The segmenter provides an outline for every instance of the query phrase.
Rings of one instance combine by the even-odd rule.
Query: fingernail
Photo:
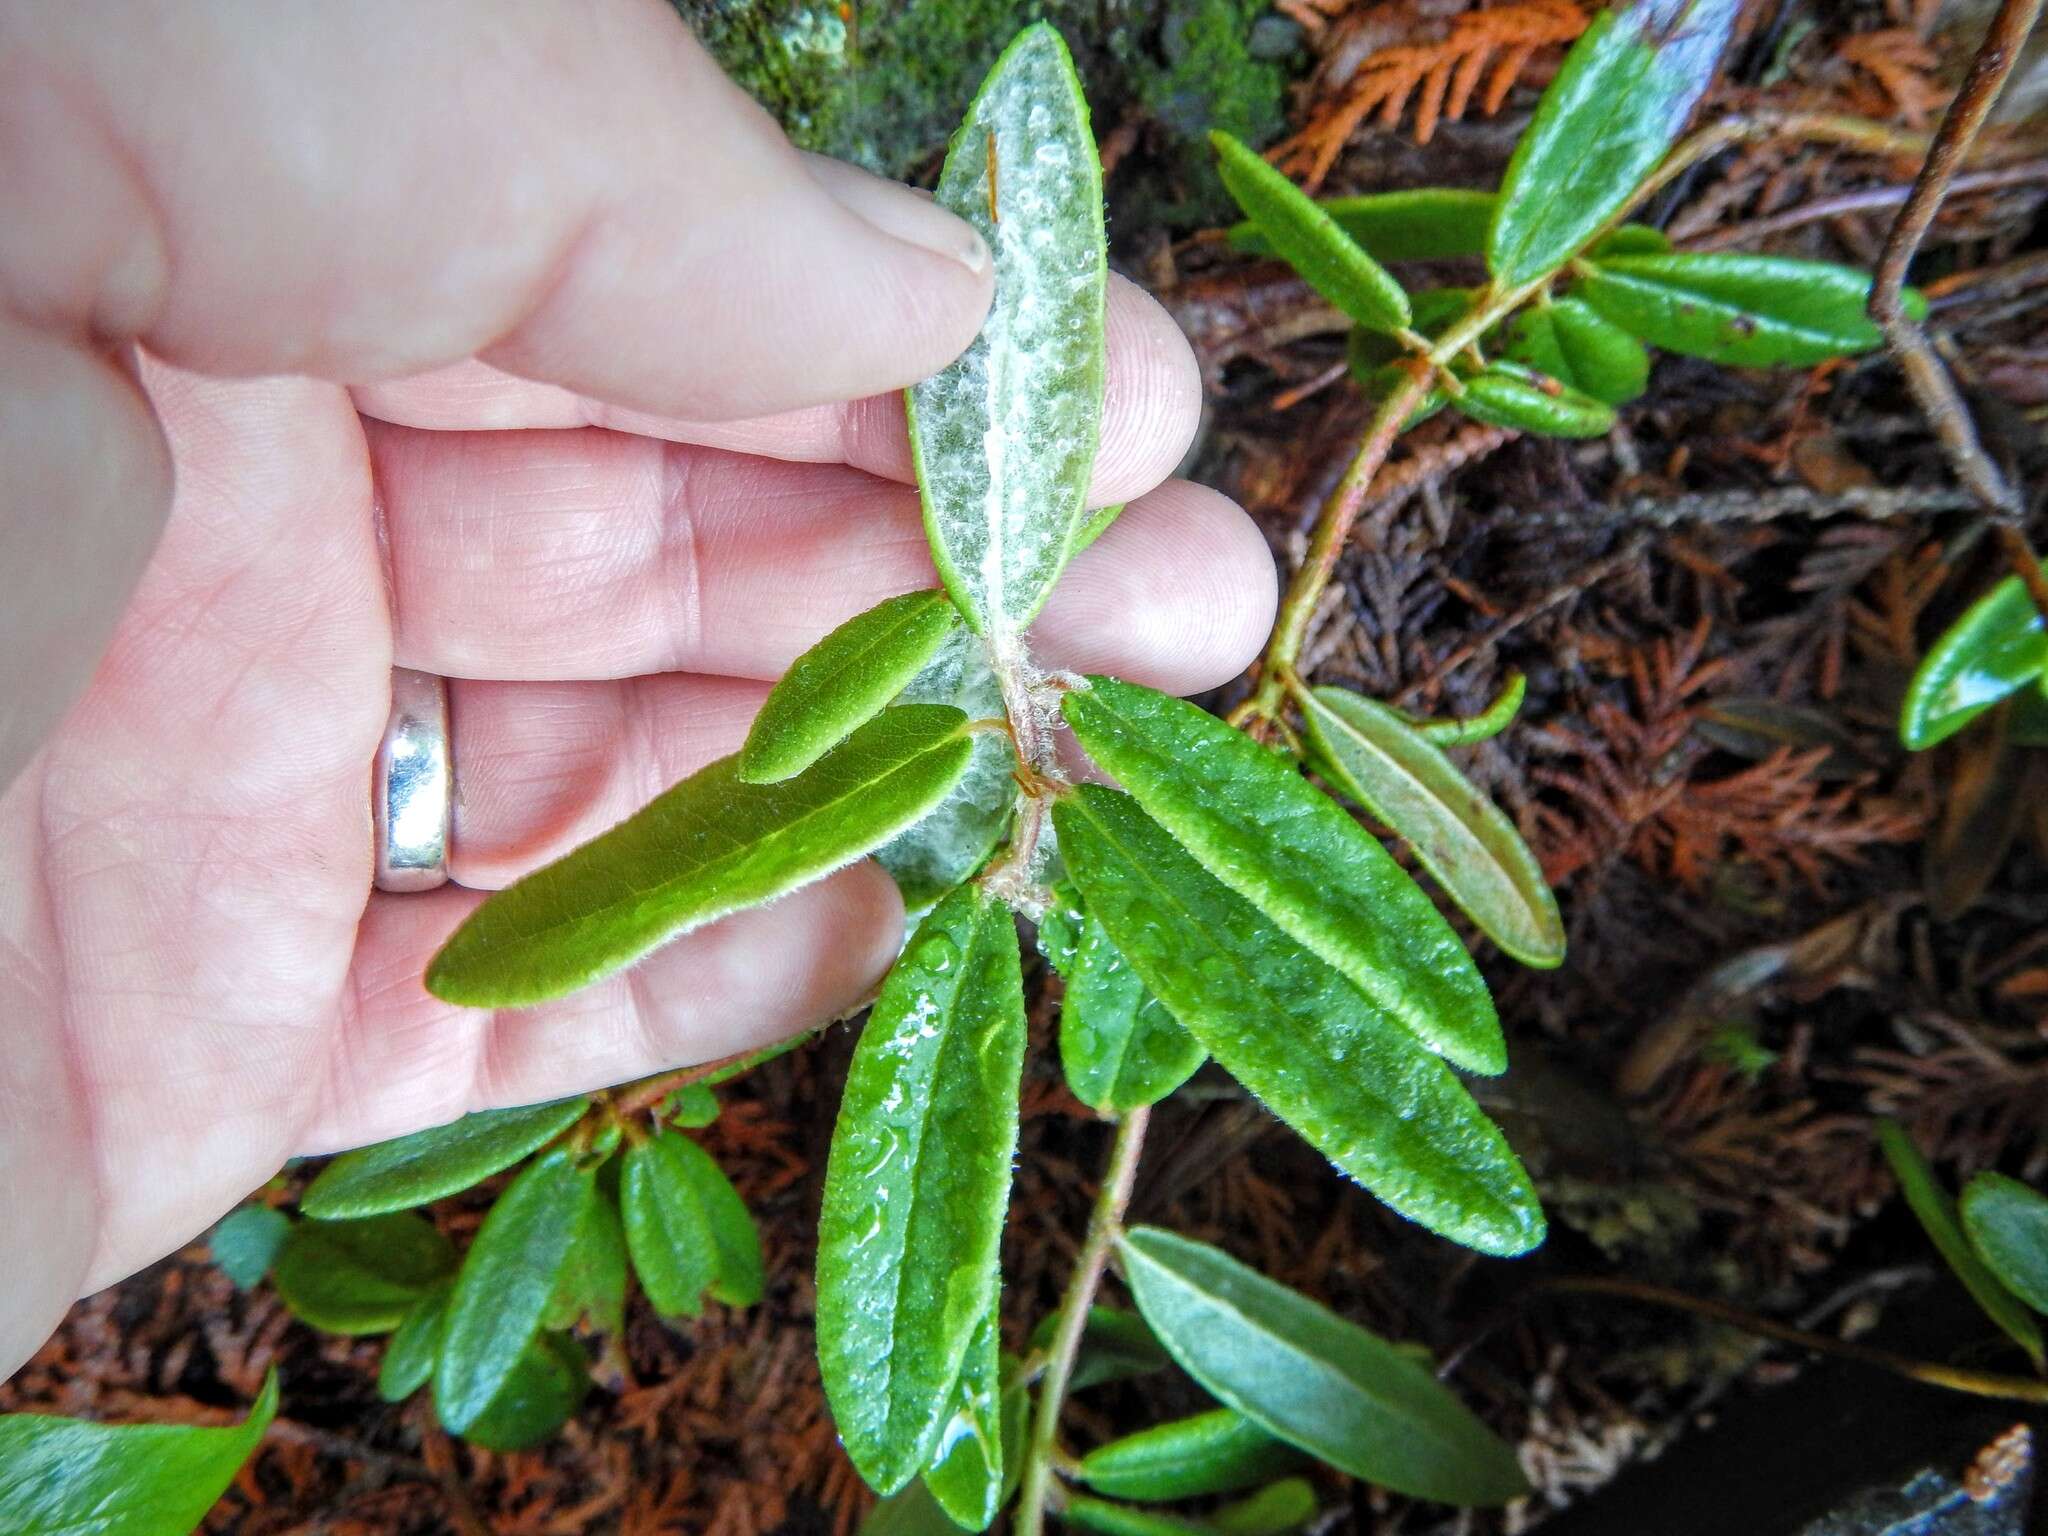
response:
[[[811,175],[834,200],[881,233],[953,260],[977,275],[987,270],[992,257],[983,238],[973,227],[920,192],[830,157],[807,153],[804,157]]]

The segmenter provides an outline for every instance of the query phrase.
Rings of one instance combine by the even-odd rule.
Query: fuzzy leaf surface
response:
[[[328,1164],[309,1186],[300,1204],[303,1214],[325,1220],[354,1219],[409,1209],[467,1189],[532,1153],[574,1124],[590,1105],[586,1096],[537,1105],[469,1114],[453,1122],[343,1154]]]
[[[1334,1467],[1398,1492],[1460,1505],[1498,1505],[1529,1491],[1513,1452],[1408,1353],[1207,1245],[1153,1227],[1129,1231],[1118,1244],[1137,1304],[1178,1363],[1225,1405]]]
[[[1447,1067],[1340,975],[1204,869],[1126,794],[1083,784],[1054,809],[1063,849],[1088,904],[1147,983],[1218,1062],[1317,1149],[1403,1215],[1484,1253],[1521,1253],[1541,1242],[1545,1223],[1529,1179],[1504,1139]]]
[[[269,1271],[292,1225],[285,1213],[263,1205],[244,1205],[229,1213],[212,1230],[208,1238],[211,1259],[241,1291],[257,1285]]]
[[[1944,741],[2005,697],[2040,680],[2048,666],[2048,634],[2026,589],[2016,576],[2007,576],[1970,607],[1930,648],[1911,680],[1902,709],[1900,731],[1904,746],[1921,751]]]
[[[1536,860],[1509,819],[1458,770],[1441,751],[1391,709],[1346,690],[1320,686],[1300,701],[1320,771],[1336,788],[1409,842],[1422,864],[1466,914],[1506,952],[1528,965],[1546,968],[1562,963],[1566,937],[1555,900]]]
[[[1987,1170],[1974,1176],[1961,1193],[1960,1212],[1963,1228],[1978,1256],[2003,1285],[2037,1312],[2048,1313],[2048,1199],[2018,1180]]]
[[[1099,438],[1104,382],[1104,309],[1107,274],[1100,163],[1080,83],[1059,32],[1042,23],[1020,32],[993,66],[955,135],[937,185],[937,201],[979,229],[994,256],[995,294],[980,336],[947,368],[907,392],[910,439],[928,535],[940,574],[967,624],[1006,651],[1041,607],[1074,549]]]
[[[1443,260],[1481,254],[1498,199],[1494,193],[1466,189],[1424,188],[1376,194],[1319,199],[1315,205],[1346,235],[1378,262]],[[1257,223],[1248,219],[1228,231],[1234,249],[1249,254],[1273,254],[1276,248]]]
[[[451,1287],[444,1285],[430,1292],[413,1306],[386,1345],[377,1380],[377,1392],[385,1402],[401,1402],[431,1380],[440,1344]]]
[[[416,1213],[404,1212],[351,1221],[304,1220],[294,1225],[277,1257],[274,1280],[281,1299],[296,1316],[322,1330],[347,1336],[395,1330],[420,1299],[447,1281],[458,1265],[454,1248],[432,1223]]]
[[[1017,938],[1009,911],[974,886],[964,886],[929,913],[885,982],[852,1060],[831,1145],[820,1224],[817,1293],[819,1354],[825,1389],[848,1454],[869,1484],[885,1495],[901,1488],[931,1463],[969,1348],[996,1299],[998,1247],[1011,1181],[1025,1025]]]
[[[1466,415],[1485,424],[1557,438],[1597,438],[1613,428],[1615,417],[1612,407],[1549,375],[1507,358],[1491,360],[1485,368],[1465,380],[1463,393],[1455,397],[1455,404]]]
[[[1640,397],[1648,387],[1649,357],[1642,343],[1576,297],[1567,297],[1524,310],[1514,321],[1505,355],[1596,401],[1615,407]]]
[[[1095,1491],[1113,1497],[1147,1502],[1197,1497],[1252,1487],[1300,1467],[1305,1458],[1294,1448],[1229,1407],[1153,1426],[1095,1448],[1080,1460],[1078,1478]]]
[[[971,758],[963,775],[933,810],[875,852],[875,857],[897,882],[908,912],[919,913],[979,870],[1002,839],[1016,801],[1015,758],[1006,733],[985,730],[974,734]],[[961,710],[969,719],[1001,718],[1005,713],[1002,694],[981,639],[963,628],[955,628],[925,668],[900,694],[898,703],[944,704]]]
[[[1505,1045],[1486,984],[1453,929],[1380,843],[1280,757],[1191,703],[1113,679],[1093,678],[1090,688],[1067,693],[1062,710],[1077,739],[1208,871],[1349,980],[1375,1004],[1444,1056],[1475,1071],[1497,1073],[1506,1067]]]
[[[959,710],[919,704],[885,710],[803,774],[775,784],[753,785],[738,779],[736,756],[720,759],[675,786],[615,828],[485,900],[455,932],[428,966],[426,987],[447,1001],[482,1007],[522,1006],[544,1001],[605,978],[661,944],[734,911],[762,904],[822,877],[875,849],[935,807],[965,772],[972,748]]]
[[[1189,1078],[1207,1056],[1203,1049],[1151,992],[1117,949],[1102,923],[1083,912],[1060,1015],[1059,1044],[1062,1065],[1069,1087],[1082,1102],[1103,1113],[1119,1113],[1163,1100]]]

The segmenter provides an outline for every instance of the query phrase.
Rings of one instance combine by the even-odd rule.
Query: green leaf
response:
[[[1944,741],[2005,697],[2041,679],[2048,666],[2048,633],[2044,633],[2041,616],[2017,575],[2002,579],[1941,635],[1917,668],[1905,696],[1900,725],[1902,741],[1909,750],[1923,750]]]
[[[1125,503],[1118,503],[1092,512],[1082,524],[1075,537],[1073,553],[1077,555],[1098,540],[1121,515],[1125,508]]]
[[[435,1400],[440,1419],[453,1433],[466,1434],[481,1418],[538,1337],[591,1201],[596,1197],[594,1171],[579,1167],[576,1157],[565,1148],[547,1153],[520,1172],[486,1216],[464,1260],[450,1302],[434,1379]]]
[[[661,1110],[661,1118],[679,1128],[702,1128],[713,1124],[719,1116],[720,1106],[715,1092],[703,1082],[693,1082],[681,1086],[668,1096]]]
[[[1505,730],[1519,712],[1527,691],[1527,679],[1521,672],[1513,672],[1500,694],[1480,714],[1462,719],[1414,720],[1410,722],[1419,736],[1440,748],[1470,745],[1485,741]]]
[[[974,1333],[996,1303],[998,1247],[1010,1185],[1026,1029],[1017,939],[1008,910],[970,885],[949,896],[924,920],[886,981],[853,1057],[832,1141],[820,1222],[817,1291],[819,1354],[825,1389],[849,1455],[868,1483],[884,1494],[895,1492],[927,1466],[952,1406],[953,1392]]]
[[[953,364],[907,392],[910,439],[929,538],[940,574],[968,624],[1006,654],[1041,607],[1075,548],[1099,437],[1104,381],[1104,309],[1107,273],[1100,164],[1079,80],[1059,32],[1042,23],[1019,32],[990,71],[954,137],[937,188],[938,202],[979,229],[994,255],[995,295],[980,336]]]
[[[1069,1392],[1162,1370],[1172,1362],[1144,1320],[1131,1312],[1097,1303],[1089,1308],[1075,1365],[1068,1384]],[[1047,1315],[1033,1332],[1029,1347],[1035,1354],[1050,1347],[1059,1318],[1056,1313]]]
[[[1319,772],[1336,788],[1409,842],[1420,862],[1473,921],[1506,952],[1528,965],[1546,968],[1561,964],[1566,944],[1562,920],[1539,864],[1507,817],[1467,780],[1443,753],[1387,707],[1336,687],[1318,687],[1300,698]]]
[[[1737,0],[1639,0],[1630,8],[1599,14],[1567,55],[1509,161],[1487,243],[1488,266],[1501,288],[1510,289],[1535,281],[1568,261],[1625,204],[1663,157],[1709,84],[1738,7]]]
[[[1205,868],[1359,988],[1366,997],[1448,1058],[1477,1072],[1500,1072],[1507,1063],[1498,1020],[1483,980],[1448,922],[1380,844],[1282,758],[1194,705],[1129,683],[1096,677],[1088,689],[1068,692],[1062,709],[1078,740]]]
[[[0,1414],[0,1530],[15,1536],[185,1536],[196,1528],[258,1445],[277,1410],[277,1377],[273,1368],[244,1422],[238,1426],[108,1425],[39,1414]]]
[[[1103,1113],[1119,1113],[1163,1100],[1189,1078],[1207,1054],[1148,989],[1122,956],[1099,921],[1085,915],[1060,1012],[1059,1043],[1062,1065],[1069,1087],[1082,1102]]]
[[[1250,1488],[1299,1467],[1304,1459],[1298,1451],[1230,1408],[1223,1408],[1158,1425],[1102,1445],[1081,1458],[1078,1478],[1096,1491],[1116,1498],[1150,1501],[1183,1499]]]
[[[1850,268],[1793,258],[1733,252],[1671,253],[1612,257],[1587,265],[1576,293],[1613,325],[1666,350],[1738,367],[1805,366],[1869,350],[1881,345],[1882,333],[1865,312],[1871,281],[1868,274]],[[1924,315],[1924,303],[1915,293],[1907,302]]]
[[[1529,1491],[1512,1452],[1423,1367],[1397,1347],[1207,1245],[1153,1227],[1129,1230],[1118,1245],[1139,1308],[1179,1364],[1220,1401],[1282,1438],[1342,1471],[1401,1493],[1461,1505],[1498,1505]]]
[[[1312,288],[1363,327],[1390,332],[1407,328],[1412,317],[1404,289],[1312,199],[1245,144],[1219,129],[1210,134],[1224,186],[1277,252]]]
[[[628,1260],[622,1217],[605,1179],[594,1180],[583,1208],[580,1225],[559,1272],[556,1287],[542,1318],[543,1329],[568,1330],[585,1321],[598,1330],[616,1333],[623,1327]]]
[[[441,1285],[414,1304],[386,1345],[377,1380],[377,1393],[386,1402],[399,1403],[431,1380],[452,1286]]]
[[[1588,258],[1596,260],[1617,256],[1663,253],[1672,250],[1672,242],[1661,230],[1643,224],[1624,224],[1594,243],[1587,251]]]
[[[1215,1510],[1206,1521],[1212,1530],[1224,1536],[1277,1536],[1302,1528],[1315,1519],[1319,1508],[1314,1488],[1305,1478],[1293,1477],[1277,1481],[1242,1499]]]
[[[689,1138],[660,1131],[653,1138],[627,1150],[620,1189],[627,1241],[636,1273],[656,1310],[666,1316],[698,1316],[705,1291],[731,1305],[751,1305],[759,1300],[766,1282],[758,1235],[744,1204],[711,1155]]]
[[[262,1280],[269,1271],[292,1226],[289,1218],[282,1212],[263,1205],[243,1205],[222,1218],[209,1235],[209,1249],[213,1261],[241,1291],[249,1290]]]
[[[1544,373],[1507,359],[1496,359],[1464,381],[1464,390],[1453,401],[1466,416],[1490,425],[1555,437],[1586,438],[1601,436],[1613,428],[1615,417],[1612,407]]]
[[[992,1523],[1019,1471],[1022,1423],[1016,1419],[1026,1391],[1020,1378],[1005,1390],[999,1345],[998,1310],[992,1305],[975,1334],[954,1389],[953,1407],[923,1480],[950,1519],[964,1530],[980,1532]]]
[[[1211,1536],[1202,1524],[1153,1511],[1072,1493],[1061,1508],[1061,1518],[1068,1525],[1104,1536]]]
[[[515,1359],[492,1398],[462,1433],[465,1441],[491,1451],[510,1452],[531,1448],[554,1435],[575,1411],[589,1388],[589,1361],[582,1348],[566,1335],[551,1332],[538,1337]]]
[[[1342,232],[1379,262],[1444,260],[1481,254],[1498,200],[1494,193],[1465,189],[1425,188],[1376,194],[1319,199],[1316,205]],[[1275,247],[1255,222],[1247,221],[1231,227],[1227,235],[1234,249],[1249,254],[1272,254]]]
[[[325,1220],[353,1219],[410,1209],[467,1189],[527,1156],[570,1128],[592,1102],[584,1096],[542,1104],[469,1114],[453,1122],[340,1155],[326,1166],[307,1189],[300,1203],[303,1214]]]
[[[1062,848],[1089,905],[1148,984],[1219,1063],[1325,1155],[1399,1212],[1459,1242],[1496,1255],[1523,1252],[1542,1240],[1544,1221],[1526,1174],[1505,1141],[1449,1070],[1347,981],[1202,868],[1124,794],[1084,784],[1054,808]]]
[[[960,616],[942,591],[919,591],[888,599],[836,628],[797,659],[764,701],[740,753],[738,773],[743,781],[758,784],[777,782],[801,773],[881,710],[918,675],[960,623]]]
[[[1359,329],[1352,332],[1351,366],[1353,375],[1371,401],[1382,405],[1392,400],[1409,380],[1409,373],[1397,364],[1369,368],[1362,359],[1359,338],[1372,334]],[[1451,399],[1448,393],[1441,385],[1431,387],[1403,424],[1401,431],[1411,430],[1439,413]]]
[[[1648,387],[1649,357],[1641,342],[1606,319],[1579,298],[1567,297],[1524,310],[1513,323],[1505,355],[1599,402],[1615,407],[1640,397]]]
[[[2048,1199],[2026,1185],[1996,1172],[1985,1171],[1975,1175],[1963,1189],[1960,1204],[1961,1224],[1979,1258],[2003,1285],[2037,1312],[2048,1313]]]
[[[485,900],[455,932],[428,966],[427,989],[445,1000],[477,1007],[522,1006],[548,1000],[607,977],[658,946],[729,913],[765,903],[813,881],[875,849],[935,807],[966,770],[972,747],[959,710],[919,705],[885,710],[801,776],[770,785],[747,785],[737,777],[737,757],[723,758],[684,780],[615,828]]]
[[[407,1211],[352,1221],[305,1220],[293,1226],[276,1260],[274,1281],[281,1299],[295,1316],[324,1331],[347,1335],[387,1332],[398,1327],[415,1303],[456,1272],[457,1256],[451,1244],[426,1218]]]
[[[2038,1371],[2044,1364],[2044,1339],[2034,1316],[1979,1258],[1957,1220],[1954,1204],[1904,1127],[1892,1120],[1878,1122],[1879,1143],[1909,1206],[1938,1251],[1986,1315],[2027,1352]]]

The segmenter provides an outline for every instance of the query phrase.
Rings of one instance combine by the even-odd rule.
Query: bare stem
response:
[[[1016,1536],[1041,1536],[1054,1468],[1059,1459],[1056,1430],[1091,1305],[1132,1194],[1150,1112],[1145,1106],[1128,1111],[1118,1123],[1105,1172],[1075,1268],[1062,1302],[1046,1361],[1020,1479]]]

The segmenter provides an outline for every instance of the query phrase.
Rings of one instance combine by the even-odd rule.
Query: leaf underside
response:
[[[1975,1251],[2002,1284],[2037,1312],[2048,1313],[2048,1198],[2014,1179],[1989,1171],[1976,1174],[1965,1188],[1959,1205],[1963,1227]]]

